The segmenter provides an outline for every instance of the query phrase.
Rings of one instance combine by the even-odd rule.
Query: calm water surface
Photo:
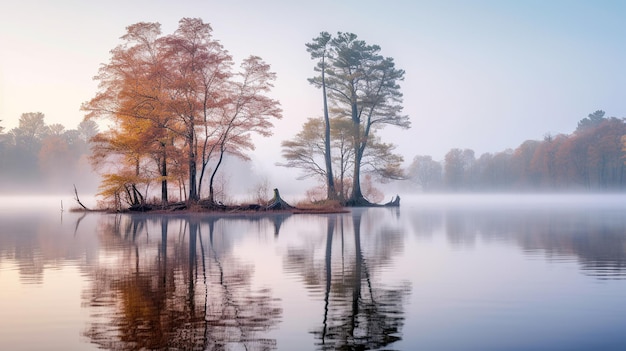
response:
[[[626,342],[626,195],[604,196],[427,196],[404,200],[401,209],[356,209],[346,214],[212,217],[205,215],[128,215],[61,213],[58,198],[34,199],[0,198],[0,350],[148,350],[155,349],[204,350],[365,350],[625,350]]]

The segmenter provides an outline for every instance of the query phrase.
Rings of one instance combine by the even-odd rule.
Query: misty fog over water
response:
[[[425,195],[403,196],[401,208],[353,209],[347,214],[242,216],[186,215],[146,215],[60,212],[58,197],[36,198],[0,197],[0,311],[0,349],[165,349],[169,348],[277,350],[386,349],[409,350],[621,350],[626,344],[626,307],[623,302],[626,287],[626,196],[622,195]]]

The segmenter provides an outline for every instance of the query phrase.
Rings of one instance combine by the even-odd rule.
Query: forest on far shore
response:
[[[402,188],[408,191],[438,192],[525,191],[622,191],[626,182],[624,148],[626,129],[626,122],[623,118],[605,117],[604,111],[596,111],[580,121],[572,134],[547,135],[543,140],[527,140],[516,148],[476,156],[473,150],[456,148],[451,149],[440,162],[430,156],[416,155],[405,171],[407,177]],[[46,125],[44,113],[25,113],[21,116],[19,126],[8,131],[0,125],[0,188],[3,194],[14,192],[40,192],[71,193],[73,183],[87,195],[97,186],[99,180],[91,170],[89,162],[90,148],[88,140],[98,132],[97,125],[89,121],[83,122],[75,129],[67,129],[59,124]]]
[[[69,129],[58,123],[48,125],[45,120],[45,115],[40,112],[30,112],[21,114],[18,126],[7,131],[0,120],[0,194],[21,193],[71,193],[74,183],[79,189],[95,191],[100,180],[92,170],[89,160],[90,151],[89,140],[98,133],[98,125],[92,121],[83,121],[74,129]]]
[[[495,191],[503,192],[528,191],[590,191],[594,192],[621,191],[626,183],[625,165],[626,123],[624,118],[606,117],[604,111],[598,110],[579,121],[576,130],[571,134],[546,135],[543,140],[527,140],[516,148],[494,153],[486,153],[477,157],[472,149],[452,148],[441,162],[434,160],[429,156],[416,155],[407,170],[408,177],[414,186],[425,192],[472,192]]]

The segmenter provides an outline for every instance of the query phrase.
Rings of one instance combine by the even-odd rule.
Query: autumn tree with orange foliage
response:
[[[127,27],[127,34],[122,37],[124,43],[113,50],[110,62],[102,66],[96,80],[100,80],[100,89],[95,97],[83,105],[87,119],[101,118],[114,122],[112,129],[94,138],[94,163],[102,166],[104,160],[116,155],[122,159],[122,168],[105,170],[105,178],[116,179],[120,184],[111,183],[103,189],[102,195],[111,196],[121,189],[135,188],[131,180],[148,184],[156,180],[161,182],[161,205],[168,204],[168,181],[178,181],[180,188],[185,188],[187,202],[197,202],[200,198],[202,180],[210,161],[217,158],[212,172],[210,189],[225,152],[246,158],[244,151],[254,147],[250,140],[251,133],[271,135],[269,117],[280,118],[281,114],[278,101],[267,98],[265,94],[271,89],[274,75],[260,58],[254,56],[245,60],[240,73],[232,73],[233,59],[216,39],[212,38],[212,27],[200,19],[184,18],[179,21],[179,27],[172,35],[161,36],[160,23],[138,23]],[[128,174],[132,179],[127,179],[121,174]],[[246,83],[242,86],[240,75]],[[196,169],[201,166],[200,175]]]
[[[168,109],[175,117],[175,132],[184,139],[179,149],[185,150],[187,157],[188,183],[188,200],[197,201],[200,197],[200,191],[197,181],[198,177],[197,166],[200,161],[202,165],[201,177],[212,153],[206,151],[215,149],[211,147],[219,123],[216,119],[216,113],[227,99],[224,88],[231,75],[232,57],[228,55],[219,42],[212,38],[212,30],[210,26],[199,19],[184,18],[179,21],[179,27],[173,34],[164,38],[166,50],[165,62],[168,76],[168,89],[170,96],[168,103]],[[198,161],[198,152],[203,156]]]
[[[214,184],[216,174],[226,152],[244,159],[248,159],[244,150],[253,150],[254,146],[250,139],[252,132],[265,136],[270,136],[272,124],[269,118],[281,118],[281,111],[278,101],[270,98],[266,95],[270,90],[276,77],[274,73],[270,71],[270,66],[257,56],[251,56],[243,61],[240,72],[235,75],[235,79],[228,84],[226,92],[228,97],[222,105],[218,117],[218,122],[215,129],[217,138],[210,150],[217,150],[218,159],[211,174],[209,186],[209,202],[215,205],[215,195]]]
[[[163,183],[161,198],[163,203],[167,203],[167,169],[162,164],[167,164],[168,124],[170,117],[165,110],[166,90],[161,50],[158,38],[161,32],[159,23],[138,23],[127,27],[127,32],[121,39],[125,42],[111,51],[112,56],[110,62],[102,66],[95,79],[99,81],[99,93],[82,107],[87,112],[86,119],[104,118],[114,123],[110,130],[100,133],[93,138],[93,148],[92,163],[98,167],[106,166],[111,160],[115,167],[105,168],[100,195],[115,198],[118,203],[119,197],[127,194],[129,205],[141,206],[144,198],[136,187],[141,183],[146,185],[159,178],[145,171],[149,162],[155,159],[161,167],[160,177]]]

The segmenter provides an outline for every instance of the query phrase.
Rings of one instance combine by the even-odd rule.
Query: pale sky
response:
[[[321,92],[308,84],[307,78],[313,76],[313,63],[303,45],[324,30],[333,33],[338,31],[353,32],[368,43],[381,45],[381,54],[395,58],[397,67],[407,71],[402,85],[405,113],[411,117],[412,129],[405,131],[388,126],[383,140],[395,142],[407,165],[415,155],[431,155],[439,161],[452,148],[472,148],[478,155],[516,147],[528,139],[542,139],[546,133],[571,133],[579,120],[598,109],[606,110],[608,116],[626,117],[626,1],[525,0],[507,1],[331,0],[306,1],[272,0],[257,1],[175,0],[113,0],[101,1],[63,0],[47,1],[22,0],[0,2],[0,124],[8,129],[15,127],[21,114],[27,112],[44,112],[48,124],[59,123],[74,129],[84,116],[79,105],[95,95],[97,86],[92,79],[101,64],[109,61],[109,51],[119,44],[127,26],[140,21],[161,22],[164,34],[173,33],[182,17],[199,17],[213,26],[215,36],[238,61],[251,54],[260,56],[270,64],[278,76],[273,96],[282,102],[284,118],[276,122],[272,139],[257,139],[257,150],[251,155],[271,169],[280,161],[280,142],[295,135],[308,117],[321,116]]]

